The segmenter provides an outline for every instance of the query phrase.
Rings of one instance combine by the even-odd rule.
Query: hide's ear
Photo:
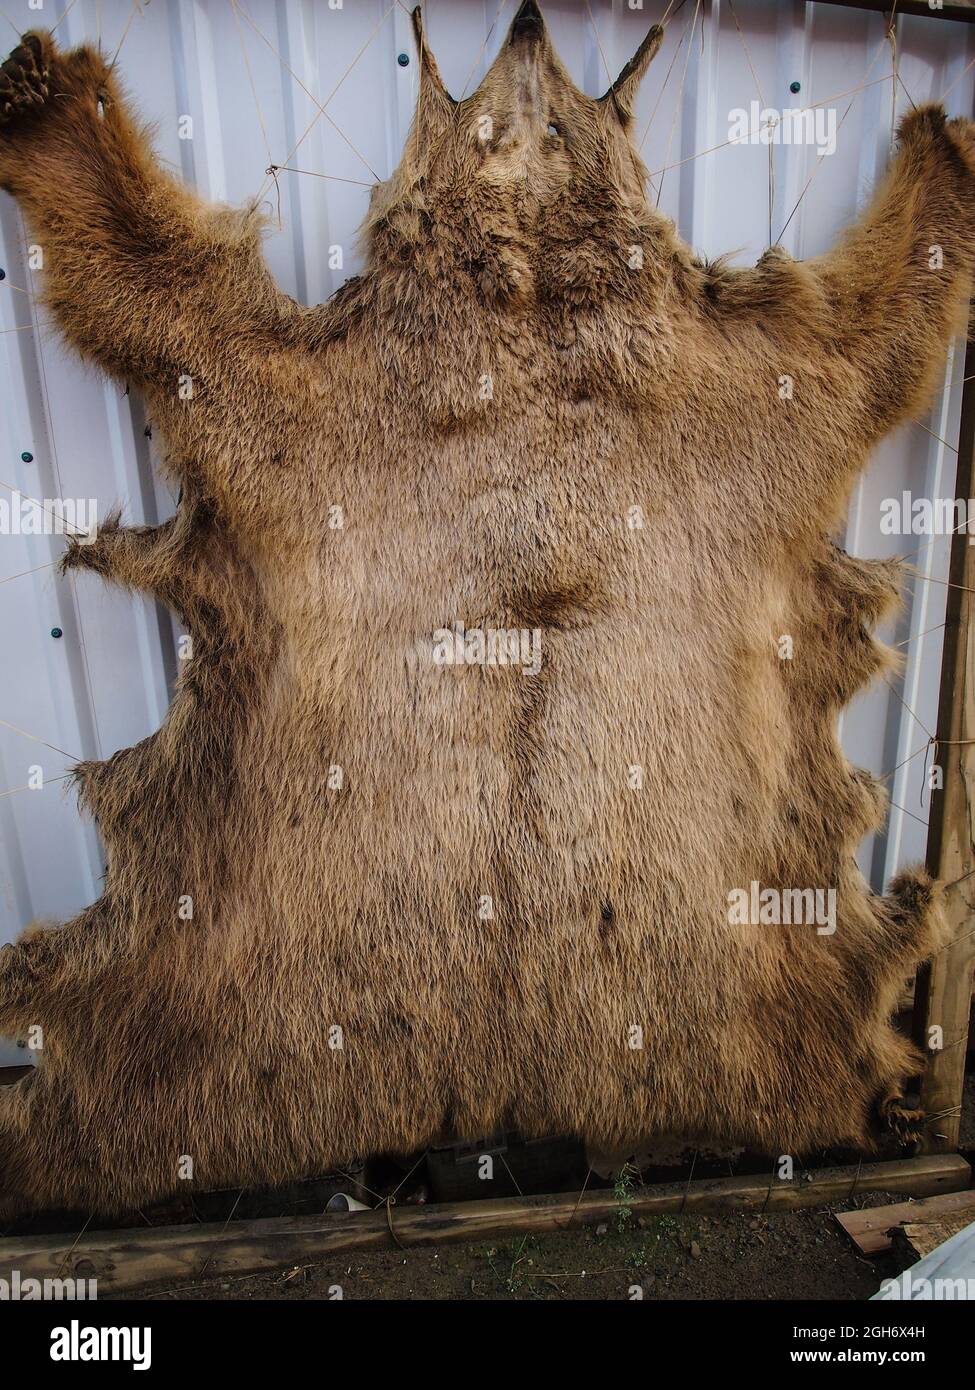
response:
[[[457,103],[447,90],[440,75],[436,62],[427,42],[423,26],[421,7],[417,4],[412,13],[412,21],[420,64],[420,85],[415,124],[416,133],[421,137],[436,136],[444,130],[451,119]]]
[[[628,61],[613,84],[599,100],[617,111],[622,120],[628,121],[632,116],[638,90],[643,77],[650,63],[660,48],[664,37],[664,29],[659,25],[654,25],[649,31],[632,58]]]

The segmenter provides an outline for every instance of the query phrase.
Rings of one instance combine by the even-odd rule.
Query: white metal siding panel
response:
[[[269,218],[267,258],[282,287],[306,303],[326,299],[360,264],[355,238],[374,179],[387,177],[398,159],[412,113],[418,70],[405,6],[387,0],[259,0],[217,0],[75,0],[58,27],[61,42],[100,40],[109,53],[123,40],[118,69],[145,116],[156,124],[159,154],[207,197],[242,203],[263,188]],[[661,206],[700,252],[750,264],[769,243],[769,159],[765,146],[727,146],[729,110],[757,99],[773,108],[828,102],[841,122],[836,153],[821,160],[808,146],[773,148],[772,235],[799,257],[826,249],[868,197],[889,156],[893,116],[890,48],[884,16],[827,5],[761,0],[685,0],[643,85],[636,128]],[[0,940],[10,939],[32,918],[65,918],[98,895],[103,863],[95,831],[79,817],[63,776],[78,757],[106,757],[160,726],[175,665],[174,624],[156,605],[85,576],[56,577],[60,538],[2,535],[0,541]],[[101,517],[118,501],[130,521],[156,523],[170,513],[174,500],[151,467],[158,442],[147,438],[142,404],[76,361],[34,305],[19,212],[0,194],[0,367],[2,390],[0,494],[13,487],[32,497],[94,497]],[[852,496],[846,544],[859,555],[892,555],[914,549],[922,577],[913,583],[903,615],[885,636],[908,645],[900,700],[882,681],[856,699],[841,719],[843,741],[852,759],[883,776],[923,745],[936,719],[948,543],[880,535],[880,500],[908,488],[916,496],[952,496],[964,354],[956,350],[931,417],[886,441]],[[550,0],[545,15],[570,74],[590,94],[604,90],[665,6],[660,0],[635,11],[623,0],[592,0],[593,29],[585,1]],[[941,20],[899,17],[896,110],[943,94],[953,115],[972,112],[975,28]],[[499,46],[516,5],[492,0],[430,0],[425,23],[442,72],[455,96],[474,90]],[[900,864],[923,857],[927,806],[923,753],[903,765],[890,780],[896,805],[886,831],[864,844],[861,863],[878,888]],[[63,6],[49,1],[24,23],[53,23]],[[44,790],[23,790],[34,763],[44,768]],[[181,116],[193,118],[192,140],[178,138]],[[265,175],[269,164],[313,172]],[[329,266],[330,248],[341,248],[341,268]]]

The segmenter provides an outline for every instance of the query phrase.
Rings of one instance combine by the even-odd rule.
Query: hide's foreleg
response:
[[[250,457],[231,457],[217,442],[242,424],[255,395],[264,391],[262,374],[269,359],[278,360],[289,341],[289,327],[301,313],[275,286],[262,259],[258,214],[207,205],[157,164],[144,131],[134,121],[112,69],[98,52],[88,46],[62,53],[47,32],[28,33],[0,69],[0,185],[18,200],[34,240],[44,251],[44,295],[49,311],[73,346],[107,371],[145,391],[171,439],[180,430],[195,447],[179,455],[212,495],[232,507],[237,490],[260,479],[260,440],[252,438]],[[251,485],[249,496],[264,495]]]
[[[839,358],[854,369],[860,395],[857,404],[869,444],[924,406],[943,368],[948,342],[966,326],[975,250],[975,124],[965,119],[947,121],[941,106],[927,104],[908,115],[899,127],[900,148],[870,207],[832,252],[808,264],[824,293],[822,332]]]
[[[61,560],[61,572],[86,570],[127,588],[148,591],[171,607],[179,608],[190,558],[190,534],[177,516],[157,527],[121,527],[119,512],[111,513],[99,527],[96,538],[89,541],[70,540]]]

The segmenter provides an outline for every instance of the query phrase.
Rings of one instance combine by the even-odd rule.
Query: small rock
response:
[[[595,1232],[596,1236],[605,1236],[608,1232],[608,1224],[602,1223],[596,1227]]]
[[[697,1259],[701,1258],[702,1252],[700,1245],[697,1241],[692,1241],[690,1245],[690,1254],[692,1258]]]

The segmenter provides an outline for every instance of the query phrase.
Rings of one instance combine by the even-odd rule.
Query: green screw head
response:
[[[21,460],[26,463],[31,463],[34,457],[32,453],[28,451],[23,451],[21,454]]]
[[[53,627],[51,630],[51,634],[52,638],[56,639],[60,639],[63,635],[63,630],[59,627]]]
[[[405,67],[409,65],[410,60],[408,54],[402,51],[398,56],[397,61],[401,67]]]
[[[790,93],[797,94],[801,89],[801,84],[797,79],[790,84]]]

